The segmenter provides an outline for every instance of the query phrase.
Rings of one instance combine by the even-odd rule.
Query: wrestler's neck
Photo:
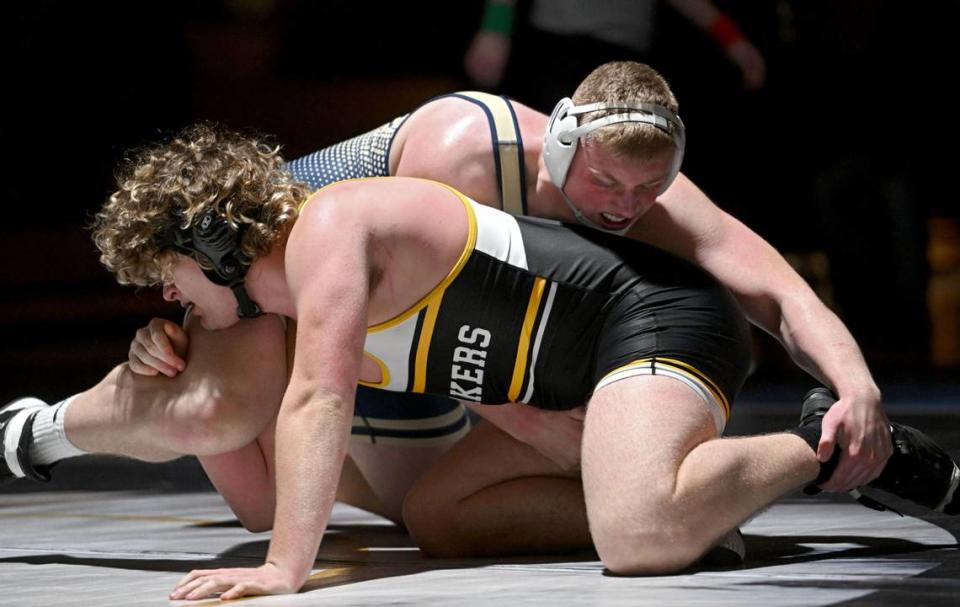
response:
[[[528,214],[535,217],[555,219],[571,223],[576,222],[576,218],[564,200],[562,192],[553,182],[545,165],[542,155],[538,157],[535,189],[528,197]]]
[[[295,306],[287,284],[284,258],[285,248],[282,244],[273,247],[269,253],[254,260],[248,271],[245,283],[249,295],[261,308],[266,313],[278,314],[292,318],[296,317]]]

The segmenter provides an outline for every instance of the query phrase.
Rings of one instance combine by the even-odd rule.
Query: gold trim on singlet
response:
[[[407,179],[415,179],[439,186],[454,194],[461,202],[467,214],[468,226],[467,240],[458,260],[442,281],[407,310],[388,320],[368,327],[367,332],[376,332],[388,329],[399,324],[428,305],[435,298],[439,304],[438,292],[442,297],[443,290],[457,277],[475,249],[478,229],[476,216],[471,202],[466,196],[450,186],[433,180],[417,178],[403,178]],[[319,189],[300,204],[299,210],[301,213],[305,205],[324,189],[340,183],[351,181],[394,179],[393,177],[365,177],[332,183]]]
[[[500,169],[500,189],[502,210],[516,216],[521,216],[525,214],[523,206],[523,194],[526,187],[521,178],[521,170],[524,160],[521,156],[521,138],[511,109],[507,100],[499,96],[481,92],[469,91],[460,94],[480,102],[489,110],[493,120],[493,126],[496,137],[496,145]]]
[[[391,376],[387,364],[377,356],[365,351],[364,356],[369,359],[377,365],[381,372],[381,378],[379,382],[367,382],[362,380],[358,380],[359,384],[367,387],[376,388],[381,388],[390,384]]]
[[[466,211],[468,222],[468,236],[463,250],[457,262],[444,279],[418,301],[405,311],[386,321],[368,327],[367,333],[382,331],[396,326],[421,310],[436,299],[438,304],[440,298],[446,287],[456,279],[475,249],[478,229],[476,216],[470,201],[466,196],[449,186],[432,180],[422,180],[442,187],[458,197]]]
[[[527,359],[533,335],[534,322],[538,313],[546,284],[546,280],[541,277],[537,277],[534,282],[518,341],[518,345],[513,374],[508,393],[508,399],[512,402],[516,402],[519,397],[527,367]]]
[[[680,360],[669,358],[656,357],[656,363],[660,365],[664,363],[677,367],[681,370],[685,370],[705,384],[707,387],[721,403],[728,418],[731,413],[731,406],[727,397],[715,382],[707,375],[692,365]]]
[[[639,359],[612,370],[604,375],[601,382],[608,377],[624,370],[647,367],[654,368],[667,368],[699,384],[714,396],[721,407],[726,418],[729,419],[731,408],[729,400],[716,383],[700,370],[686,362],[670,358],[663,358],[659,357]]]
[[[435,295],[428,304],[417,344],[414,371],[414,380],[412,386],[412,391],[418,393],[425,392],[426,379],[427,359],[437,318],[441,305],[444,292],[441,288]]]

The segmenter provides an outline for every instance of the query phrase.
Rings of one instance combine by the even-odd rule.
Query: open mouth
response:
[[[606,212],[601,212],[600,215],[601,223],[605,228],[612,229],[620,229],[626,227],[631,221],[633,217],[626,217]]]

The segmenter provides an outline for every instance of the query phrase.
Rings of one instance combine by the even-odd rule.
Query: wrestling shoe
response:
[[[891,423],[891,431],[894,448],[893,453],[879,476],[867,485],[926,507],[932,510],[952,515],[960,513],[960,500],[954,499],[960,481],[960,469],[951,457],[931,438],[915,428],[897,423]]]
[[[33,439],[32,429],[34,420],[38,411],[50,405],[34,397],[26,397],[14,401],[0,408],[0,443],[3,449],[3,456],[0,460],[0,485],[16,479],[26,477],[39,481],[50,481],[49,466],[33,466],[29,459],[29,452]]]
[[[879,477],[868,483],[867,487],[878,489],[933,510],[951,515],[960,513],[960,500],[954,500],[960,477],[960,469],[951,457],[932,439],[919,430],[903,424],[891,422],[893,452]],[[817,388],[806,394],[801,414],[801,427],[819,426],[823,417],[837,399],[831,392],[823,388]],[[861,493],[854,489],[850,494],[865,506],[879,510],[894,510]],[[836,464],[838,449],[828,464],[823,464],[821,473],[811,486],[825,482],[832,474]]]

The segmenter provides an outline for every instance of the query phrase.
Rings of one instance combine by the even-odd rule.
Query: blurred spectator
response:
[[[657,0],[606,0],[602,2],[585,2],[581,0],[535,0],[520,3],[519,11],[515,0],[486,0],[480,28],[474,36],[464,59],[465,71],[476,83],[487,88],[501,88],[507,93],[541,111],[549,112],[557,100],[568,95],[592,68],[608,61],[630,59],[648,63],[653,45],[658,4]],[[667,0],[668,4],[713,40],[740,72],[743,87],[751,91],[760,88],[765,81],[766,69],[763,55],[743,34],[735,22],[708,0]]]

